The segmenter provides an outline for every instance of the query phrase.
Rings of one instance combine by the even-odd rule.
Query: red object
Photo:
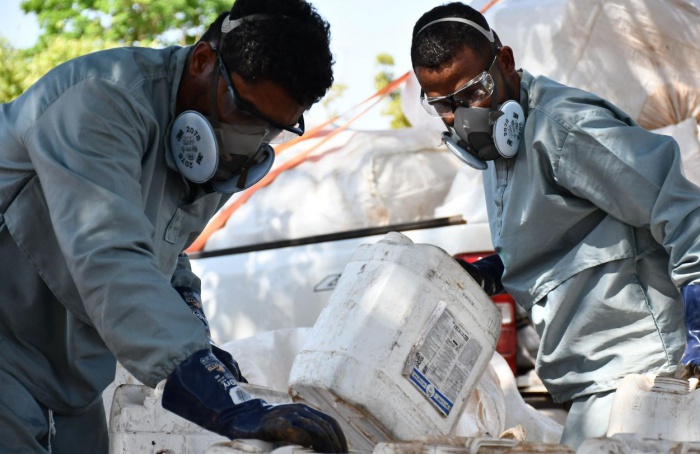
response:
[[[506,292],[501,294],[492,296],[491,299],[501,312],[502,321],[500,334],[497,342],[496,351],[503,356],[509,365],[514,375],[517,376],[517,337],[515,300]],[[471,253],[457,254],[453,257],[472,263],[482,258],[494,253],[486,251]]]

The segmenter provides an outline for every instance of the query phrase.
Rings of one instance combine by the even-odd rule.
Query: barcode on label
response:
[[[247,401],[252,399],[252,396],[247,392],[238,386],[234,386],[230,391],[230,396],[234,404],[239,404]]]

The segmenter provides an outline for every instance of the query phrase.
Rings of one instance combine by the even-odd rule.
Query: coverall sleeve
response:
[[[612,115],[590,115],[573,127],[564,142],[555,171],[555,176],[562,185],[576,195],[588,200],[617,219],[634,227],[649,229],[654,239],[666,249],[670,256],[669,271],[674,283],[679,287],[694,282],[700,282],[700,189],[685,178],[682,172],[681,154],[677,143],[672,137],[653,133],[638,126],[631,126]]]
[[[189,258],[184,252],[179,255],[176,269],[171,280],[172,287],[188,287],[193,289],[200,293],[201,293],[201,280],[191,269]]]
[[[209,346],[203,327],[170,284],[171,277],[161,273],[154,255],[154,227],[144,212],[145,189],[141,187],[143,154],[159,146],[163,133],[148,109],[125,88],[103,81],[87,79],[66,91],[51,104],[25,133],[25,143],[48,205],[53,230],[82,301],[85,312],[107,346],[123,366],[146,385],[154,386],[193,353]]]

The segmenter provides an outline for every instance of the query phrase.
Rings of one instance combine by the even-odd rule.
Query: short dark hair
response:
[[[297,103],[308,106],[319,101],[333,84],[333,57],[330,51],[330,26],[316,11],[312,5],[303,0],[236,0],[230,13],[232,20],[255,14],[270,16],[262,20],[246,21],[226,35],[220,51],[224,62],[230,71],[235,71],[248,82],[267,80],[282,86]],[[210,26],[200,40],[218,47],[221,34],[221,25],[229,12],[220,15]]]
[[[433,21],[448,17],[459,17],[476,23],[485,29],[490,30],[489,24],[480,12],[465,4],[458,2],[453,2],[436,7],[424,14],[416,23],[413,29],[411,51],[412,67],[437,68],[453,58],[456,53],[466,46],[473,50],[483,58],[487,58],[493,50],[489,41],[480,31],[463,23],[455,22],[442,22],[432,25],[421,31],[424,26]],[[500,47],[500,43],[496,35],[496,47]]]

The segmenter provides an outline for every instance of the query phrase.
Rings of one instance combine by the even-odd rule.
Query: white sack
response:
[[[677,123],[691,116],[700,119],[699,91],[700,83],[700,32],[700,9],[693,0],[589,0],[585,1],[569,1],[563,23],[553,42],[552,57],[558,63],[549,74],[552,78],[566,84],[588,90],[613,102],[648,130]]]
[[[502,0],[495,4],[485,13],[485,17],[504,45],[511,47],[513,51],[516,67],[527,69],[531,74],[549,76],[558,65],[558,59],[553,54],[553,48],[556,44],[552,38],[561,31],[568,0]],[[579,3],[587,4],[588,2],[579,0]]]
[[[440,147],[440,137],[423,130],[409,128],[397,130],[377,131],[345,131],[321,147],[314,156],[296,167],[283,172],[274,182],[258,191],[230,218],[225,227],[214,234],[206,245],[206,251],[248,244],[303,237],[362,228],[433,219],[435,207],[443,203],[461,163],[444,147]],[[296,145],[282,154],[283,158],[305,150],[319,140],[313,139]]]

